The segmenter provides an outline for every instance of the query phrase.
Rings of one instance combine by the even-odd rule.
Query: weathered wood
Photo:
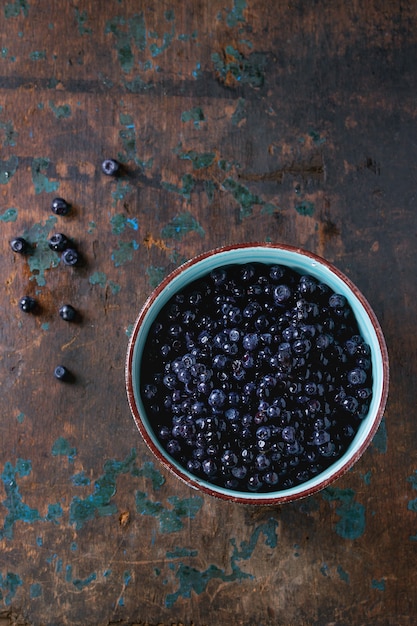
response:
[[[141,0],[54,2],[3,0],[0,4],[0,231],[2,240],[1,345],[0,622],[36,625],[174,624],[216,626],[363,624],[406,626],[416,623],[417,475],[415,408],[416,347],[416,119],[417,7],[411,2],[384,0],[362,3],[240,0],[146,3]],[[216,246],[243,241],[275,241],[301,246],[324,256],[349,275],[370,301],[385,331],[391,362],[391,387],[386,416],[373,443],[351,472],[320,494],[298,503],[270,509],[230,505],[191,491],[158,465],[144,445],[129,413],[124,386],[124,362],[129,333],[143,302],[160,279],[184,260]],[[45,242],[54,231],[71,237],[84,258],[81,267],[64,267]],[[33,245],[33,254],[23,258],[10,251],[8,239],[23,233]],[[103,158],[120,159],[124,172],[116,180],[100,172]],[[40,306],[35,316],[21,313],[16,303],[24,293],[36,297]],[[57,309],[66,302],[78,308],[81,318],[76,324],[60,320]],[[73,205],[68,217],[53,216],[49,203],[59,195]],[[66,365],[76,378],[73,384],[61,384],[52,377],[56,364]]]

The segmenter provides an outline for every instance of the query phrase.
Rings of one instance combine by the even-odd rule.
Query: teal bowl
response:
[[[137,428],[149,448],[162,465],[188,485],[200,491],[228,501],[249,504],[272,505],[293,501],[313,494],[326,487],[350,469],[366,450],[377,430],[384,412],[388,394],[389,378],[389,365],[387,348],[380,325],[368,302],[351,280],[326,260],[305,250],[285,245],[250,243],[224,247],[199,255],[176,269],[152,292],[139,313],[130,338],[127,353],[125,375],[128,402]],[[290,488],[264,493],[226,489],[192,474],[164,450],[155,433],[152,421],[147,414],[141,394],[141,371],[146,341],[152,325],[158,314],[171,297],[190,283],[202,277],[216,268],[233,264],[250,263],[256,263],[284,265],[302,274],[309,274],[327,285],[335,292],[345,296],[354,312],[361,335],[371,348],[372,373],[373,377],[372,398],[369,410],[345,453],[326,469],[308,480]]]

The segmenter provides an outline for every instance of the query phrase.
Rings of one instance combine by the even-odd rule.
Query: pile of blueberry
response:
[[[193,475],[218,486],[243,492],[268,492],[287,489],[311,479],[337,460],[347,450],[369,408],[372,396],[372,370],[370,348],[361,336],[353,311],[345,297],[310,275],[302,275],[285,265],[249,264],[220,266],[175,294],[158,314],[146,342],[141,370],[141,397],[156,436],[168,454]]]

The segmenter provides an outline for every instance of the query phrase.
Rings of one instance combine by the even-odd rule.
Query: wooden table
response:
[[[78,1],[2,0],[0,60],[0,229],[2,241],[1,344],[0,623],[43,626],[127,624],[216,626],[335,625],[403,626],[417,624],[417,493],[416,358],[417,265],[416,118],[417,8],[414,3],[385,0],[365,2],[227,0],[152,2],[137,0]],[[144,445],[131,416],[125,394],[124,365],[129,335],[141,305],[160,280],[183,261],[222,244],[266,240],[300,246],[326,257],[355,282],[369,300],[382,325],[390,352],[391,386],[386,413],[373,443],[353,469],[328,489],[298,503],[269,508],[229,504],[190,490],[161,467]],[[46,242],[54,231],[68,235],[83,257],[81,267],[65,267]],[[116,180],[101,173],[101,160],[111,157],[123,163],[123,174]],[[7,241],[21,234],[33,245],[31,256],[13,254]],[[67,217],[53,215],[50,205],[55,196],[66,198],[73,208]],[[76,306],[82,319],[66,324],[57,313],[65,302]],[[26,293],[38,299],[38,311],[32,315],[21,312],[17,302]],[[74,374],[72,385],[55,381],[52,370],[61,363]]]

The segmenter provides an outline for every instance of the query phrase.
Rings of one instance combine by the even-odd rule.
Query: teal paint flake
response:
[[[140,159],[137,154],[137,144],[134,120],[130,114],[121,113],[119,117],[120,123],[124,128],[118,132],[125,152],[118,152],[118,158],[122,164],[131,161],[143,169],[150,169],[153,163],[153,159],[145,160]]]
[[[115,295],[120,292],[121,288],[118,284],[111,280],[109,280],[108,283],[108,285],[113,295]]]
[[[226,21],[227,25],[231,28],[236,26],[240,23],[245,23],[245,18],[243,12],[246,8],[246,0],[234,0],[233,7],[232,9],[226,9]]]
[[[96,271],[89,278],[89,283],[92,285],[98,285],[103,288],[106,286],[107,278],[106,274],[104,272]]]
[[[78,547],[77,543],[76,542],[72,542],[70,546],[71,551],[77,551]]]
[[[41,329],[45,331],[49,330],[49,323],[47,322],[45,322],[41,324]]]
[[[128,338],[130,338],[133,332],[134,324],[129,324],[127,328],[125,329],[125,333]]]
[[[89,224],[89,226],[87,231],[90,235],[91,234],[94,232],[97,227],[96,223],[94,221],[90,221]]]
[[[119,235],[124,232],[125,228],[128,227],[136,231],[138,230],[138,222],[137,218],[127,218],[124,214],[118,213],[120,214],[113,215],[110,220],[112,234]]]
[[[168,10],[166,10],[164,16],[167,22],[168,21],[174,21],[175,19],[175,14],[174,10],[170,9]]]
[[[181,240],[186,235],[191,232],[197,232],[201,237],[205,237],[205,232],[199,223],[192,214],[187,211],[176,216],[166,225],[161,230],[161,237],[164,239],[168,239]]]
[[[88,35],[92,34],[92,30],[90,27],[86,26],[86,24],[88,20],[87,12],[85,10],[81,11],[77,8],[74,9],[75,14],[75,18],[77,23],[78,29],[78,31],[81,36],[84,35]]]
[[[183,111],[181,115],[181,121],[185,123],[192,121],[196,128],[200,128],[200,123],[206,121],[203,110],[199,107],[195,107],[187,111]]]
[[[3,160],[0,159],[0,184],[7,184],[15,173],[17,169],[18,165],[18,158],[13,155],[9,159]]]
[[[378,429],[372,440],[372,445],[378,452],[383,454],[387,453],[387,434],[385,417],[383,417],[381,421]]]
[[[183,518],[193,519],[202,507],[203,503],[203,498],[196,496],[182,500],[176,496],[167,497],[168,502],[173,508],[166,508],[161,502],[157,502],[150,500],[146,492],[136,491],[135,498],[136,509],[139,514],[147,516],[152,516],[158,519],[159,523],[160,532],[166,534],[176,532],[182,529],[184,525]]]
[[[320,571],[323,576],[328,577],[330,574],[328,565],[325,563],[324,562],[320,568]]]
[[[347,583],[348,585],[350,582],[350,578],[348,573],[339,565],[337,568],[337,572],[339,576],[342,581]]]
[[[140,76],[135,76],[132,80],[128,81],[124,81],[123,84],[127,91],[137,94],[148,90],[153,88],[154,84],[151,82],[147,82],[143,80]]]
[[[105,34],[111,33],[115,39],[115,48],[117,52],[119,62],[123,72],[127,74],[132,71],[134,64],[134,51],[132,46],[135,46],[139,51],[144,51],[146,47],[146,29],[143,11],[139,14],[136,14],[128,20],[121,16],[117,16],[107,22],[105,28]]]
[[[152,289],[158,286],[165,276],[167,272],[165,267],[159,266],[150,266],[146,269],[146,273],[148,277],[148,282]]]
[[[216,157],[214,153],[210,152],[200,153],[192,150],[185,152],[179,150],[174,151],[181,160],[190,160],[195,170],[206,168],[212,165]]]
[[[22,579],[16,574],[12,572],[8,572],[5,576],[0,572],[0,601],[3,601],[6,606],[10,606],[12,601],[16,594],[18,587],[22,585]]]
[[[44,286],[46,283],[45,273],[48,269],[57,267],[60,261],[58,254],[50,249],[48,243],[48,235],[55,225],[57,221],[56,216],[51,216],[43,223],[36,223],[23,233],[24,238],[31,244],[32,254],[28,255],[28,264],[32,275],[29,280],[35,280],[38,286]]]
[[[320,136],[319,132],[315,131],[317,130],[310,129],[309,133],[308,133],[311,138],[316,145],[320,145],[326,142],[326,140],[325,138]]]
[[[4,9],[4,13],[6,18],[14,17],[18,17],[22,11],[24,18],[28,16],[29,7],[29,3],[25,0],[16,0],[13,2],[6,3]]]
[[[355,501],[355,492],[350,489],[342,489],[329,487],[322,491],[323,499],[329,502],[335,502],[337,505],[336,512],[340,519],[335,528],[338,535],[345,539],[353,540],[362,536],[365,529],[365,508],[362,504]]]
[[[85,474],[84,470],[74,475],[73,475],[71,481],[72,479],[72,483],[76,486],[86,486],[90,485],[90,480]]]
[[[175,592],[167,595],[165,599],[165,606],[170,609],[180,597],[185,598],[191,598],[191,593],[201,594],[206,588],[211,579],[218,579],[224,582],[229,582],[240,581],[244,579],[253,579],[252,575],[244,571],[239,567],[238,562],[242,560],[248,560],[252,555],[261,534],[265,535],[265,544],[271,547],[276,547],[277,543],[276,529],[278,522],[272,518],[255,529],[249,541],[241,542],[239,549],[235,540],[230,541],[233,546],[233,551],[230,562],[231,566],[231,573],[229,574],[215,565],[210,565],[206,570],[200,571],[191,566],[180,563],[178,567],[175,575],[179,582],[179,589]]]
[[[35,190],[36,195],[42,192],[52,193],[58,190],[60,182],[56,181],[50,181],[45,173],[48,169],[51,161],[47,158],[41,157],[33,158],[31,167],[32,175],[32,180]]]
[[[136,456],[136,452],[133,448],[124,461],[106,460],[103,475],[94,482],[94,492],[83,499],[78,497],[74,497],[70,505],[69,520],[71,525],[74,525],[77,530],[81,529],[87,521],[94,519],[97,516],[108,516],[117,513],[117,505],[111,501],[116,492],[117,484],[117,477],[121,474],[125,474],[132,471],[135,467]]]
[[[0,221],[7,222],[15,222],[18,216],[18,211],[16,208],[12,207],[7,209],[6,210],[1,216],[0,214]]]
[[[194,557],[198,555],[198,551],[196,550],[189,549],[187,548],[175,547],[173,551],[167,551],[166,554],[166,558],[170,559],[174,559],[188,557]]]
[[[375,579],[373,579],[371,583],[371,587],[379,591],[385,591],[385,580],[383,579],[379,580]]]
[[[129,242],[119,241],[117,249],[113,250],[111,257],[115,267],[119,267],[132,260],[133,258],[134,251],[139,248],[139,244],[134,240]]]
[[[415,470],[413,474],[407,478],[407,481],[411,483],[413,489],[417,489],[417,470]],[[411,511],[417,513],[417,498],[414,499],[410,500],[409,501],[407,507],[409,511]],[[408,537],[412,541],[417,541],[417,535],[416,535]]]
[[[155,469],[154,463],[150,462],[145,462],[141,468],[134,468],[131,472],[132,476],[137,477],[144,477],[150,479],[152,484],[153,489],[157,491],[162,487],[165,482],[165,478],[159,471]]]
[[[241,98],[239,98],[236,108],[233,114],[232,113],[231,121],[233,126],[237,126],[241,121],[247,117],[245,106],[246,104],[245,99]]]
[[[370,469],[368,472],[362,475],[363,480],[366,485],[370,485],[371,481],[372,473]]]
[[[18,422],[18,423],[22,424],[25,418],[25,417],[24,413],[20,412],[17,416],[16,418]]]
[[[195,181],[193,177],[189,174],[185,174],[181,180],[181,187],[174,184],[163,181],[162,180],[161,185],[165,190],[182,195],[186,200],[190,200],[192,191],[195,185]]]
[[[43,538],[41,537],[37,537],[36,542],[39,547],[41,547],[43,544]]]
[[[45,60],[46,58],[46,51],[44,50],[40,50],[42,51],[33,51],[29,54],[29,58],[33,61]]]
[[[70,583],[72,580],[72,565],[68,564],[67,566],[66,564],[65,573],[66,571],[65,578],[66,582]]]
[[[207,197],[207,199],[210,205],[212,203],[214,199],[214,195],[216,188],[216,184],[211,180],[205,180],[203,183],[203,187]]]
[[[107,578],[111,575],[112,571],[111,569],[108,569],[103,572],[103,577]]]
[[[73,462],[77,452],[75,447],[71,446],[70,442],[64,437],[60,436],[55,441],[52,447],[51,451],[53,456],[64,456],[68,457],[68,462]]]
[[[98,578],[96,572],[92,572],[90,575],[83,579],[77,578],[72,580],[72,583],[77,590],[80,591],[82,590],[89,585]]]
[[[42,519],[38,510],[30,507],[23,502],[16,479],[18,476],[23,477],[28,476],[31,471],[31,462],[20,459],[18,459],[14,467],[10,462],[6,462],[1,476],[4,486],[6,497],[2,502],[3,506],[8,509],[8,513],[4,519],[3,526],[0,530],[0,540],[5,538],[10,539],[13,537],[13,527],[16,522],[21,521],[27,523],[31,523]]]
[[[265,71],[267,64],[267,55],[263,53],[254,52],[245,57],[237,50],[232,45],[227,45],[225,51],[225,56],[218,53],[213,53],[211,57],[215,70],[221,82],[226,82],[230,86],[232,80],[236,85],[243,84],[247,84],[253,88],[260,88],[264,85],[265,75]]]
[[[251,216],[252,214],[254,205],[263,205],[264,201],[260,197],[255,194],[251,193],[247,187],[237,182],[231,178],[226,178],[222,184],[223,188],[231,193],[236,201],[240,206],[240,217],[243,219]]]
[[[123,200],[132,190],[132,188],[130,184],[121,180],[117,180],[116,190],[112,192],[113,203],[112,204],[114,208],[117,204],[117,203]]]
[[[72,115],[72,111],[70,105],[66,104],[58,106],[55,105],[53,101],[49,100],[49,106],[52,111],[57,119],[68,118]]]
[[[279,208],[275,205],[271,203],[265,203],[264,205],[263,203],[261,210],[261,214],[266,215],[272,215],[276,214],[279,210]]]
[[[305,216],[311,216],[315,213],[315,208],[314,203],[307,201],[303,201],[295,206],[295,209],[300,215]]]
[[[42,585],[39,583],[32,583],[30,587],[30,598],[32,599],[36,599],[42,596]]]
[[[4,122],[0,121],[0,130],[3,135],[2,145],[5,147],[9,146],[14,147],[16,144],[16,140],[19,134],[15,130],[12,121],[9,120]]]
[[[198,79],[202,76],[201,65],[199,62],[197,62],[195,68],[192,72],[192,74],[193,78],[197,80]]]

